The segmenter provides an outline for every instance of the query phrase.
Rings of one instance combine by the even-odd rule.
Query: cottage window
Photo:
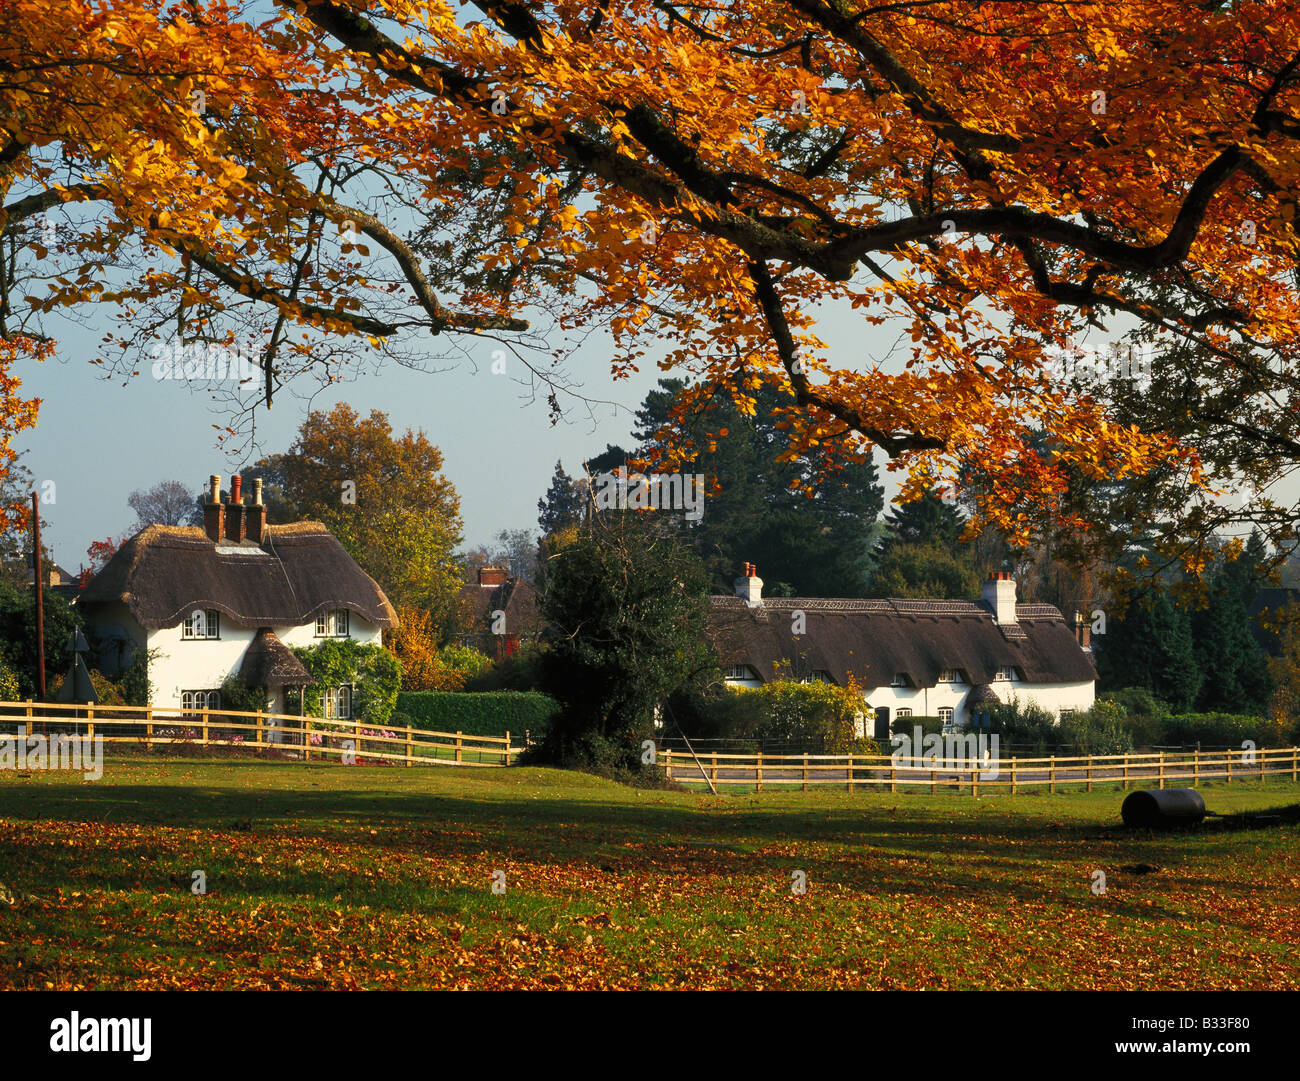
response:
[[[325,718],[330,719],[351,719],[351,711],[352,689],[350,685],[345,684],[337,687],[327,688],[324,695]]]
[[[725,679],[736,681],[750,681],[756,678],[752,669],[748,665],[739,664],[729,666],[725,672]]]
[[[1073,709],[1062,709],[1060,712],[1060,720],[1063,721],[1074,717],[1076,711]]]
[[[187,717],[195,717],[204,710],[217,710],[221,708],[219,690],[186,690],[181,693],[182,714]]]
[[[1015,667],[1009,666],[998,667],[995,674],[994,679],[1000,681],[1015,681],[1019,678]]]
[[[891,687],[905,687],[908,685],[906,675],[902,673],[898,673],[893,676],[891,683]]]
[[[825,670],[815,670],[800,682],[811,683],[817,682],[822,683],[833,684],[834,682],[829,672]]]
[[[958,683],[963,682],[960,670],[956,669],[943,669],[939,674],[938,683]]]
[[[341,609],[325,613],[317,617],[316,624],[316,637],[349,637],[349,614],[347,610]]]
[[[951,727],[953,723],[954,711],[953,707],[939,707],[937,713],[940,720],[945,728]]]
[[[903,707],[899,707],[894,712],[895,717],[900,718],[910,717],[914,714],[911,708]]]
[[[219,613],[215,610],[195,610],[182,624],[182,638],[188,640],[215,639],[219,638]]]

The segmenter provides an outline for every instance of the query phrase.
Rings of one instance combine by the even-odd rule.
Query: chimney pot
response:
[[[209,488],[208,503],[220,503],[221,480],[220,475],[215,474],[210,475]]]
[[[253,506],[263,506],[263,480],[260,476],[253,480]]]
[[[231,476],[231,486],[230,501],[232,505],[242,503],[241,476],[237,474]]]
[[[745,601],[748,606],[752,608],[763,606],[762,591],[763,581],[757,577],[756,565],[748,562],[743,564],[743,575],[735,580],[734,585],[736,595]]]

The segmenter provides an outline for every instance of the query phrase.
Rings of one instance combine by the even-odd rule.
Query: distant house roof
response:
[[[1284,610],[1293,605],[1298,606],[1291,616],[1300,613],[1300,590],[1292,588],[1268,587],[1259,590],[1248,606],[1248,613],[1254,638],[1263,649],[1273,657],[1281,656],[1281,639],[1276,630],[1267,625],[1272,622],[1279,622]]]
[[[259,630],[246,651],[240,666],[239,677],[247,686],[271,688],[285,686],[302,686],[312,684],[314,679],[302,663],[270,628],[264,627]]]
[[[362,570],[325,526],[314,521],[267,526],[264,542],[212,541],[201,527],[149,526],[125,543],[78,596],[78,607],[117,601],[124,602],[136,620],[148,630],[176,626],[196,609],[215,609],[239,627],[300,626],[331,610],[346,609],[383,628],[397,625],[396,612],[376,582]]]
[[[508,577],[502,568],[499,575],[486,573],[500,568],[484,568],[479,575],[479,580],[464,585],[460,592],[461,605],[466,619],[476,632],[491,632],[492,612],[501,611],[505,613],[505,631],[507,636],[529,636],[537,634],[542,629],[535,587],[524,578]]]
[[[992,683],[998,668],[1015,666],[1025,683],[1070,683],[1095,681],[1096,669],[1055,606],[1030,604],[1015,606],[1016,624],[998,625],[986,605],[967,601],[887,599],[765,598],[761,606],[751,608],[739,596],[711,596],[708,632],[722,666],[746,664],[766,682],[778,677],[778,662],[793,663],[798,672],[825,670],[842,687],[852,674],[863,688],[887,686],[901,673],[912,686],[935,686],[942,669],[962,669],[972,684]],[[794,637],[795,613],[802,612],[804,635]]]

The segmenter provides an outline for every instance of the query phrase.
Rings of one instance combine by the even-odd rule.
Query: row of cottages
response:
[[[259,478],[247,502],[237,475],[224,502],[219,476],[213,474],[204,504],[204,527],[149,526],[127,541],[82,591],[76,603],[101,641],[101,669],[111,677],[130,664],[136,649],[155,651],[149,667],[154,705],[186,710],[221,707],[220,690],[227,677],[238,676],[251,687],[265,689],[271,712],[286,712],[285,690],[311,684],[310,674],[288,647],[312,646],[330,638],[353,638],[363,644],[380,643],[383,629],[396,626],[396,612],[376,582],[366,574],[322,524],[309,521],[269,525]],[[351,687],[323,688],[326,716],[351,717]]]
[[[886,739],[892,721],[909,716],[938,716],[949,726],[965,725],[988,704],[1017,700],[1038,705],[1060,718],[1093,706],[1097,674],[1092,657],[1088,623],[1076,613],[1072,628],[1053,605],[1016,603],[1016,583],[1008,573],[994,573],[983,586],[983,601],[820,598],[764,598],[755,566],[746,563],[744,574],[735,581],[736,596],[712,596],[708,624],[729,687],[753,688],[773,679],[823,680],[845,687],[852,674],[876,716],[875,731],[858,733]]]

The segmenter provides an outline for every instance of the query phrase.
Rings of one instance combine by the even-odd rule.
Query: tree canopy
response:
[[[1118,4],[869,3],[864,0],[747,0],[707,11],[666,0],[477,0],[463,14],[431,0],[276,0],[273,18],[221,0],[72,0],[12,0],[0,13],[0,188],[5,248],[0,284],[0,441],[35,418],[10,375],[13,358],[51,351],[43,317],[58,307],[113,300],[126,314],[99,359],[126,374],[141,371],[146,342],[173,331],[187,343],[253,342],[257,370],[246,386],[269,402],[277,387],[363,361],[366,347],[394,356],[433,335],[491,334],[527,345],[533,308],[565,328],[605,326],[615,335],[614,375],[623,375],[660,347],[700,400],[725,392],[747,414],[765,385],[790,395],[780,412],[794,447],[859,460],[874,445],[905,471],[913,492],[967,466],[991,478],[977,511],[1019,542],[1049,519],[1086,533],[1099,523],[1060,501],[1071,473],[1123,479],[1163,471],[1195,486],[1202,478],[1194,442],[1055,378],[1048,360],[1088,324],[1134,325],[1210,367],[1262,354],[1293,381],[1300,139],[1300,10],[1282,0],[1210,4],[1155,0]],[[831,356],[816,324],[830,303],[857,310],[865,327],[897,320],[908,343],[901,372],[868,355]],[[1242,378],[1206,408],[1204,424],[1267,428],[1269,390]]]

